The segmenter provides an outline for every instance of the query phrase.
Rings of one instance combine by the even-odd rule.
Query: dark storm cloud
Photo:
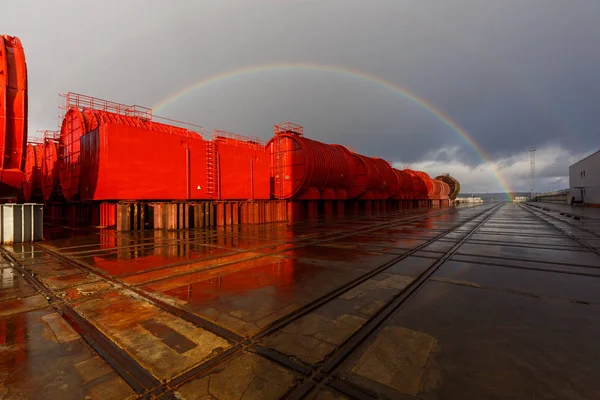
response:
[[[125,1],[81,2],[63,1],[10,1],[0,16],[2,32],[20,36],[25,47],[30,77],[30,129],[47,129],[56,125],[56,92],[75,91],[126,103],[152,106],[195,82],[229,70],[270,63],[303,62],[326,64],[363,71],[380,77],[412,91],[450,116],[457,124],[463,127],[508,176],[521,177],[519,185],[526,185],[527,151],[530,146],[561,148],[563,157],[539,172],[540,176],[567,176],[567,157],[600,147],[600,136],[596,131],[600,89],[599,70],[600,3],[554,0],[385,2],[315,1]],[[308,137],[348,145],[361,152],[407,165],[428,160],[440,165],[462,163],[468,172],[483,163],[480,156],[432,113],[388,89],[366,81],[329,72],[293,70],[251,74],[225,80],[192,93],[160,111],[166,116],[269,139],[274,123],[289,120],[305,125]],[[467,185],[471,176],[467,171],[462,179]]]

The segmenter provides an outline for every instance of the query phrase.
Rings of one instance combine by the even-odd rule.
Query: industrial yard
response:
[[[0,399],[170,400],[383,399],[395,400],[600,399],[600,175],[595,90],[600,7],[590,4],[585,9],[550,0],[543,7],[525,2],[378,2],[284,2],[104,1],[100,3],[57,0],[7,4],[0,16],[0,252]]]
[[[474,398],[596,398],[600,393],[595,337],[600,328],[597,316],[600,255],[600,221],[575,221],[556,213],[509,202],[444,209],[414,210],[293,225],[275,224],[181,232],[120,233],[52,228],[43,243],[8,246],[1,271],[2,393],[6,398],[36,398],[41,392],[55,398],[177,398],[181,399],[296,398]]]

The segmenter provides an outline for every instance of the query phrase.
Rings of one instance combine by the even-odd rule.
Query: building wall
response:
[[[583,199],[586,204],[600,205],[600,150],[569,167],[569,183],[570,191],[568,201],[574,196],[578,201]],[[584,189],[578,189],[582,187]]]
[[[556,191],[552,192],[537,194],[535,200],[535,201],[539,202],[554,203],[565,204],[569,204],[571,199],[570,192],[569,188],[564,190]]]

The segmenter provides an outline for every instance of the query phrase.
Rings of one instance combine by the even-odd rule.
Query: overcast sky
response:
[[[182,1],[116,0],[90,1],[21,1],[5,2],[0,13],[0,32],[21,37],[27,55],[30,89],[30,134],[38,129],[57,128],[57,92],[74,91],[119,102],[152,107],[192,84],[230,71],[264,65],[310,63],[368,74],[408,90],[442,111],[467,132],[489,157],[486,161],[456,133],[432,113],[381,84],[324,69],[272,69],[234,76],[197,89],[160,109],[156,114],[204,126],[269,139],[275,123],[289,121],[304,125],[306,137],[345,144],[362,153],[384,158],[401,167],[421,168],[432,175],[448,171],[461,181],[464,193],[501,191],[501,186],[492,171],[502,175],[514,190],[529,191],[529,148],[536,145],[536,190],[545,191],[568,187],[568,165],[600,148],[599,118],[600,96],[600,1],[531,0],[345,1]]]

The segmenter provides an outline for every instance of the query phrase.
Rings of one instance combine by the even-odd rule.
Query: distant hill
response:
[[[484,202],[499,201],[506,201],[506,193],[474,193],[473,196],[482,198]],[[511,198],[525,196],[529,197],[530,193],[528,192],[515,192],[510,194]],[[471,197],[471,193],[460,193],[458,197]]]

